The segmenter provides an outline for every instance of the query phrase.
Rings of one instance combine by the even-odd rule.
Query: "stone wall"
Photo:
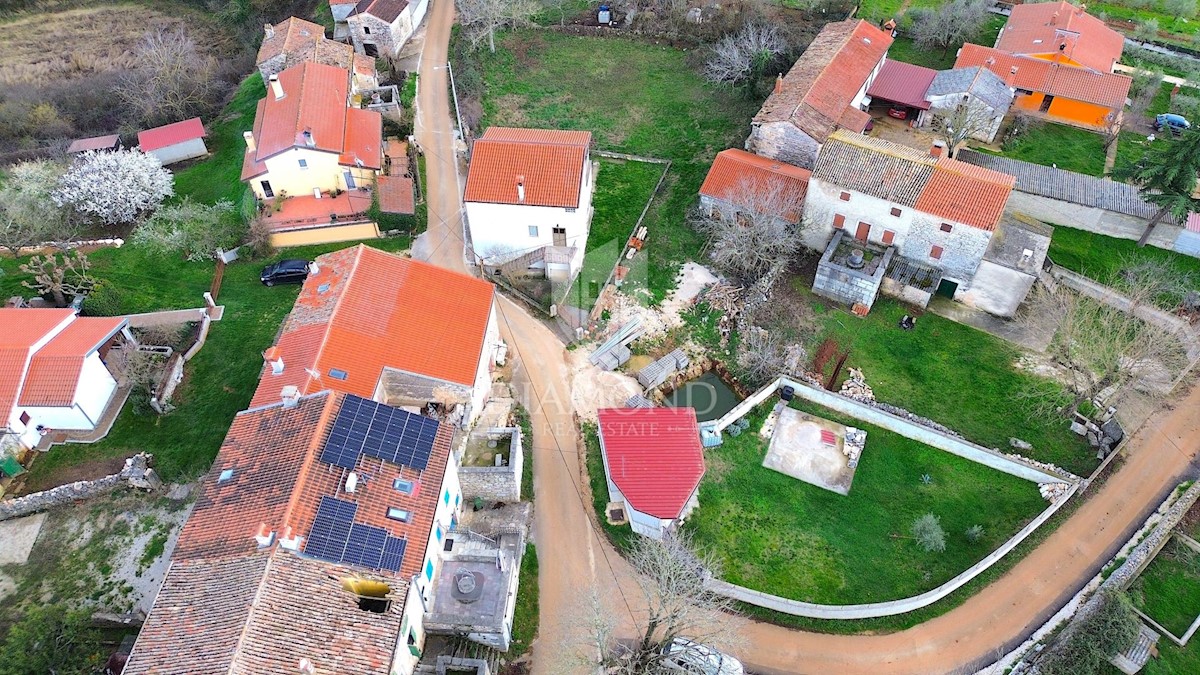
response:
[[[90,481],[79,481],[17,498],[0,501],[0,521],[17,518],[104,494],[123,484],[142,489],[156,489],[162,485],[156,473],[150,466],[154,457],[144,452],[126,460],[125,466],[121,472]]]
[[[771,122],[753,126],[744,148],[753,153],[804,168],[813,169],[820,146],[818,142],[789,122]]]
[[[521,482],[523,470],[523,460],[522,435],[519,427],[491,428],[473,435],[485,438],[491,434],[504,434],[511,435],[510,453],[508,465],[499,467],[483,467],[463,466],[458,469],[460,486],[464,499],[479,497],[489,500],[508,502],[517,502],[521,500]]]
[[[1008,212],[1025,214],[1047,223],[1074,228],[1122,239],[1137,240],[1145,230],[1148,220],[1098,208],[1090,207],[1014,190],[1011,195],[1007,207]],[[1161,222],[1156,228],[1148,243],[1153,246],[1174,251],[1176,241],[1183,229],[1179,226]]]

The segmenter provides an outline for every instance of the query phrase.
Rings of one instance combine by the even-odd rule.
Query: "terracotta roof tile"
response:
[[[465,191],[464,201],[573,208],[579,205],[582,178],[591,138],[590,132],[490,127],[474,143]],[[522,181],[524,185],[525,198],[523,202],[519,200],[517,184]]]
[[[718,154],[700,189],[700,194],[717,199],[728,200],[733,192],[747,186],[757,189],[778,189],[803,201],[812,171],[763,157],[740,149],[727,149]]]
[[[1015,88],[1059,96],[1115,109],[1123,107],[1132,81],[1130,77],[1124,75],[1096,72],[1081,68],[1061,65],[1037,58],[1012,55],[999,50],[968,43],[960,50],[955,63],[955,69],[983,65]]]
[[[281,385],[296,384],[304,393],[330,388],[371,399],[385,367],[466,386],[473,387],[492,310],[494,287],[486,281],[361,245],[318,257],[319,272],[307,279],[277,343],[283,353],[285,373],[274,377],[267,366],[250,405],[255,406],[278,402]],[[328,374],[332,368],[346,372],[346,379],[334,379]],[[310,367],[321,379],[304,371]],[[313,325],[301,334],[293,333]]]
[[[396,19],[409,4],[408,0],[360,0],[355,11],[362,14],[369,14],[388,23],[395,21]]]
[[[346,112],[344,143],[339,159],[339,163],[348,166],[359,166],[376,170],[382,168],[382,116],[379,112],[350,107]]]
[[[307,146],[307,140],[303,132],[309,131],[312,138],[312,147],[318,150],[339,153],[343,153],[348,101],[348,71],[332,66],[307,62],[282,71],[278,76],[284,95],[278,100],[268,85],[267,96],[260,102],[254,125],[256,149],[252,154],[258,162],[290,148]]]
[[[703,455],[695,409],[662,407],[633,409],[602,409],[598,411],[599,429],[608,474],[632,508],[657,518],[668,519],[677,518],[697,489],[705,470]]]
[[[201,121],[198,117],[139,132],[138,137],[139,147],[142,152],[149,152],[187,141],[205,137],[206,133]]]
[[[31,406],[69,406],[74,402],[80,374],[85,358],[117,333],[128,322],[122,317],[77,317],[33,356],[19,398],[19,404]]]
[[[0,410],[5,417],[12,410],[24,381],[27,364],[33,347],[61,325],[75,316],[71,309],[58,309],[0,308]]]
[[[847,20],[826,25],[784,77],[781,91],[772,93],[754,118],[755,124],[775,122],[790,122],[821,143],[836,128],[848,108],[892,43],[891,35],[861,20]],[[866,123],[857,116],[847,121]]]
[[[378,176],[377,182],[380,210],[386,213],[411,214],[415,213],[414,192],[414,184],[412,179],[400,176]]]
[[[114,134],[110,135],[93,137],[73,140],[67,149],[67,153],[73,153],[82,152],[90,150],[109,150],[114,148],[119,145],[120,139],[119,135]]]
[[[1049,3],[1018,4],[1012,8],[1011,14],[1000,34],[996,45],[997,49],[1016,54],[1060,54],[1084,66],[1108,74],[1122,54],[1125,39],[1119,32],[1108,27],[1102,20],[1087,13],[1083,9],[1064,1]]]
[[[1001,218],[1006,204],[1015,183],[1015,177],[946,158],[940,158],[930,178],[915,206],[918,210],[989,231],[993,231]]]
[[[925,96],[938,72],[930,68],[888,59],[867,91],[872,98],[898,103],[923,110],[928,110],[930,105]]]
[[[318,24],[298,18],[293,16],[271,27],[272,36],[264,38],[257,55],[256,64],[260,64],[281,54],[298,51],[325,39],[324,28]]]

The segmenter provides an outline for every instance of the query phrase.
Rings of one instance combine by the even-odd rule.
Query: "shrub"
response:
[[[180,254],[193,262],[213,258],[217,249],[234,247],[242,240],[246,228],[231,202],[222,200],[212,205],[195,202],[185,197],[182,202],[162,208],[133,232],[132,243],[160,254]]]
[[[925,552],[942,552],[946,549],[945,534],[938,517],[930,512],[914,520],[911,529],[913,537]]]
[[[1129,599],[1124,593],[1103,589],[1091,608],[1085,607],[1080,616],[1061,633],[1057,641],[1043,653],[1037,664],[1040,675],[1076,675],[1080,673],[1101,673],[1107,665],[1108,659],[1132,646],[1140,630],[1140,622]]]
[[[966,530],[965,535],[969,542],[974,543],[978,542],[984,536],[984,529],[981,525],[977,524],[971,526]]]
[[[96,283],[83,304],[82,313],[86,316],[117,316],[123,314],[123,297],[121,292],[115,285],[103,280]]]

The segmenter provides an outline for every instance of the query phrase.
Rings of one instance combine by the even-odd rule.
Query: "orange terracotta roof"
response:
[[[385,367],[469,387],[474,385],[492,309],[494,287],[489,282],[361,245],[317,257],[318,273],[308,277],[276,345],[283,351],[284,374],[274,376],[266,364],[251,407],[278,402],[281,386],[296,385],[306,394],[328,388],[372,399]],[[344,371],[345,379],[331,378],[330,370]]]
[[[380,210],[387,213],[411,214],[415,212],[413,179],[400,176],[378,176],[377,181],[377,188],[379,195]]]
[[[967,43],[960,49],[954,68],[981,66],[986,67],[1014,88],[1054,95],[1115,109],[1123,108],[1132,80],[1128,76],[1103,72],[1095,72],[1082,68],[1062,65],[1041,59],[1014,55],[995,49]]]
[[[345,149],[349,72],[343,69],[318,63],[306,62],[278,73],[278,78],[283,91],[283,98],[277,98],[269,84],[265,98],[258,103],[253,131],[255,151],[248,151],[242,174],[246,178],[246,167],[262,161],[285,150],[295,147],[309,147],[317,150],[341,154]]]
[[[271,37],[264,37],[255,62],[259,64],[276,56],[301,49],[305,45],[310,45],[325,39],[324,28],[318,24],[298,18],[293,16],[271,27]]]
[[[1018,4],[1012,8],[1012,12],[998,38],[996,48],[1009,53],[1034,55],[1059,54],[1086,67],[1108,74],[1121,57],[1124,44],[1124,36],[1106,25],[1102,20],[1087,13],[1082,8],[1063,1],[1050,3]]]
[[[346,112],[344,143],[339,159],[340,164],[348,166],[358,166],[376,170],[382,168],[382,116],[379,112],[350,107]]]
[[[0,410],[9,411],[13,405],[40,406],[56,406],[71,405],[74,401],[80,374],[85,358],[126,325],[124,317],[76,317],[71,309],[6,309],[0,309],[0,326],[4,326],[0,340],[0,398]],[[40,347],[36,345],[56,330],[56,334]],[[71,322],[59,328],[68,317]]]
[[[280,202],[278,211],[270,210],[264,215],[264,220],[272,232],[278,232],[344,225],[350,223],[368,221],[367,213],[371,207],[372,199],[370,193],[353,190],[335,196],[324,194],[320,199],[310,195],[299,195],[285,198]],[[336,222],[332,218],[333,214],[337,216]]]
[[[843,122],[852,124],[860,132],[866,121],[859,115],[844,117],[853,100],[884,56],[892,42],[891,35],[864,21],[848,20],[826,24],[783,79],[781,88],[770,95],[754,119],[754,123],[790,122],[820,143]]]
[[[591,138],[591,132],[491,127],[473,144],[464,200],[471,202],[574,208],[579,205],[582,178]],[[524,186],[524,200],[520,201],[517,186],[520,181]]]
[[[727,149],[718,154],[700,189],[701,195],[728,201],[739,190],[748,185],[755,189],[778,189],[786,194],[793,195],[802,201],[806,194],[811,171],[764,157],[739,149]]]
[[[915,205],[918,210],[989,231],[994,230],[1001,217],[1015,183],[1013,176],[944,157],[938,159],[931,176]]]

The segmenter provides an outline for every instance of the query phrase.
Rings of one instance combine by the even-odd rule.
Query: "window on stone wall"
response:
[[[890,230],[884,230],[882,237],[882,242],[886,245],[890,245],[894,242],[895,232]]]
[[[850,193],[848,192],[841,192],[839,198],[842,201],[849,201],[850,199]]]
[[[934,244],[931,249],[930,253],[930,257],[934,259],[941,259],[943,252],[943,248]]]
[[[900,216],[902,212],[900,208],[896,207],[892,207],[890,210],[890,214],[895,217],[899,217]]]
[[[363,30],[364,34],[371,34],[371,31],[369,26],[363,26]]]
[[[837,229],[841,229],[844,227],[845,219],[845,215],[835,214],[833,221],[833,227]]]
[[[942,223],[940,226],[940,230],[943,232],[951,232],[953,228],[952,227],[949,223]]]

